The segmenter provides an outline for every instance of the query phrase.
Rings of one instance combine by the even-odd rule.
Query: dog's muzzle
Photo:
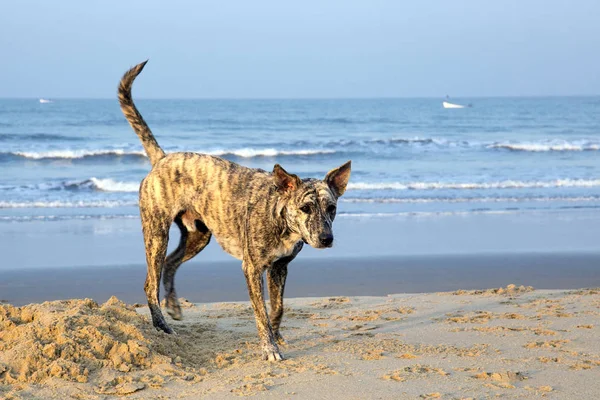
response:
[[[318,238],[319,240],[319,244],[323,247],[331,247],[334,239],[332,234],[323,233],[321,234],[320,234]]]

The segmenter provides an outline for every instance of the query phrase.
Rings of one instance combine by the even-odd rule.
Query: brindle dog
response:
[[[314,248],[327,248],[333,245],[332,223],[335,217],[337,199],[344,193],[350,176],[351,161],[330,171],[323,180],[303,179],[287,172],[277,163],[271,173],[258,169],[251,169],[214,156],[185,152],[166,154],[159,146],[148,126],[134,104],[131,94],[132,84],[147,62],[143,62],[127,71],[120,82],[118,95],[122,111],[141,141],[153,168],[140,184],[139,203],[148,267],[145,289],[154,327],[169,333],[174,333],[163,317],[159,304],[159,290],[161,273],[166,293],[166,309],[173,319],[179,320],[182,316],[174,285],[174,276],[179,266],[199,253],[209,242],[212,234],[226,252],[241,260],[265,360],[279,360],[283,358],[276,343],[283,344],[280,328],[283,311],[283,296],[288,263],[294,259],[306,242]],[[180,228],[181,235],[179,246],[167,256],[170,225],[174,222]],[[263,275],[266,270],[271,309],[268,317],[263,294]]]

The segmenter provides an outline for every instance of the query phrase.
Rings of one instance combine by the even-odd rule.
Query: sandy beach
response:
[[[131,398],[231,398],[237,396],[264,398],[380,399],[405,398],[594,398],[600,391],[600,343],[597,339],[600,322],[600,289],[536,290],[531,287],[509,285],[503,288],[484,290],[392,295],[379,297],[328,297],[287,299],[282,333],[288,342],[284,348],[285,362],[271,363],[259,360],[257,339],[253,315],[248,302],[194,303],[184,300],[184,320],[171,322],[177,333],[175,337],[157,332],[148,321],[147,307],[140,305],[126,305],[115,297],[100,305],[91,300],[68,300],[33,304],[19,308],[5,304],[0,307],[0,397],[5,398],[63,398],[100,399],[124,396]]]
[[[525,215],[517,219],[491,215],[464,217],[340,220],[337,246],[327,253],[309,249],[290,265],[282,332],[288,343],[282,350],[287,360],[277,363],[261,362],[255,324],[239,262],[229,258],[214,244],[201,256],[182,267],[175,279],[184,307],[184,321],[170,321],[178,335],[170,336],[156,331],[150,324],[143,289],[145,270],[138,220],[40,221],[0,224],[4,257],[0,276],[0,398],[44,399],[179,398],[233,398],[240,396],[310,399],[487,398],[547,398],[568,399],[594,398],[599,392],[600,344],[597,339],[600,322],[600,290],[579,288],[600,286],[599,256],[594,240],[599,226],[593,213]]]

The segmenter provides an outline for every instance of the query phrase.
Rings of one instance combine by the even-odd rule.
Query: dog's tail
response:
[[[121,79],[118,90],[118,96],[122,112],[135,132],[139,137],[153,167],[160,160],[166,155],[158,144],[154,136],[133,102],[131,94],[131,89],[135,79],[143,69],[148,60],[146,60],[127,71]]]

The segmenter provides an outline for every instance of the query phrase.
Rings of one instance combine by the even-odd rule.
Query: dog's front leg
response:
[[[275,262],[268,271],[267,281],[268,285],[268,289],[271,307],[270,314],[270,321],[272,325],[272,329],[276,343],[283,346],[285,342],[280,332],[280,326],[283,314],[283,297],[288,268],[287,268],[289,260],[285,259]]]
[[[264,360],[275,361],[282,360],[283,356],[280,352],[276,343],[270,323],[267,314],[263,293],[263,275],[265,268],[262,263],[258,266],[248,261],[244,261],[242,266],[246,279],[248,287],[250,299],[255,315],[256,324],[263,352],[262,356]]]

